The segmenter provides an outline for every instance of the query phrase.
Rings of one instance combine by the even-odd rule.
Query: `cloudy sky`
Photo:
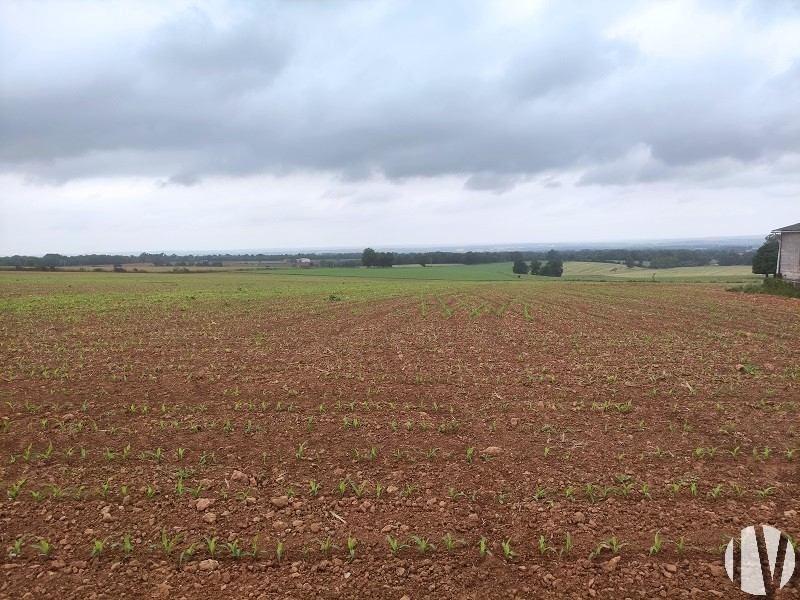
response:
[[[0,0],[0,253],[140,251],[392,245],[589,241],[765,234],[771,229],[800,221],[800,2],[793,0],[604,1],[560,0],[435,1],[367,0],[340,1]]]

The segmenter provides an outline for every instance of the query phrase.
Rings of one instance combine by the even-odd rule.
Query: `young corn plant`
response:
[[[10,488],[6,491],[8,499],[14,500],[17,498],[22,488],[26,482],[28,478],[24,478],[12,484]]]
[[[473,459],[475,452],[475,448],[473,447],[469,447],[466,451],[466,455],[468,464],[473,464]]]
[[[11,547],[9,551],[9,558],[16,558],[21,557],[24,549],[25,534],[22,534],[14,540]]]
[[[411,540],[417,545],[419,552],[423,554],[428,552],[430,549],[436,549],[434,545],[425,538],[416,535],[411,537]]]
[[[555,548],[547,545],[546,535],[540,535],[538,539],[538,550],[540,555],[544,556],[550,553],[554,553],[556,552]]]
[[[355,558],[356,552],[356,548],[358,543],[355,537],[349,532],[346,544],[347,544],[348,553],[348,557],[351,561]]]
[[[393,555],[397,555],[399,551],[409,546],[406,544],[402,544],[398,539],[394,538],[393,539],[390,535],[386,535],[386,540]]]
[[[664,541],[660,534],[660,530],[655,533],[654,538],[653,544],[649,547],[649,554],[652,555],[657,554],[661,552]]]
[[[276,560],[278,564],[280,564],[283,558],[284,554],[284,544],[282,540],[278,540],[277,542],[276,551]]]
[[[226,543],[225,546],[227,550],[230,557],[234,559],[239,559],[246,554],[239,546],[240,542],[240,539],[236,539],[231,542]]]
[[[46,558],[50,558],[52,553],[53,548],[52,545],[43,538],[36,543],[31,546],[38,550],[41,556],[43,556]]]
[[[511,540],[509,539],[502,542],[501,543],[502,548],[504,557],[507,561],[510,561],[518,555],[511,547]]]
[[[90,557],[101,557],[103,553],[106,541],[107,540],[102,540],[94,539],[93,546],[91,552]]]
[[[210,557],[213,558],[217,555],[218,549],[218,541],[216,537],[211,537],[207,536],[203,538]]]
[[[559,556],[563,556],[565,554],[571,554],[573,547],[573,542],[572,537],[570,532],[565,532],[565,542],[563,547],[559,551]]]
[[[304,441],[299,445],[297,450],[295,453],[295,457],[298,459],[303,459],[308,445],[308,441]]]
[[[134,548],[131,538],[130,534],[126,533],[120,545],[123,555],[125,559],[129,558]]]
[[[179,556],[179,566],[183,566],[184,562],[188,562],[195,555],[197,548],[197,542],[193,542],[190,546],[183,550]]]
[[[325,539],[319,541],[320,545],[320,549],[322,553],[326,554],[330,553],[334,549],[338,549],[338,546],[332,542],[332,536],[328,535]]]
[[[465,544],[465,541],[462,539],[455,539],[452,533],[448,532],[443,538],[443,542],[445,547],[448,551],[452,551],[459,545]]]
[[[478,548],[480,557],[483,558],[492,554],[488,547],[488,543],[485,537],[481,537],[478,544]]]
[[[609,550],[614,556],[620,553],[622,548],[627,545],[627,543],[623,543],[617,540],[616,535],[608,540],[599,543],[589,555],[590,560],[591,560],[597,557],[605,550]]]
[[[167,534],[166,530],[162,529],[160,537],[161,544],[161,548],[167,556],[171,556],[175,549],[182,536],[179,534],[174,536],[170,538]]]

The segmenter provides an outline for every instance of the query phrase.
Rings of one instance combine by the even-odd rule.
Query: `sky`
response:
[[[603,1],[561,0],[432,1],[366,0],[205,1],[139,0],[0,0],[0,255],[114,252],[571,242],[760,235],[800,220],[800,1],[794,0]]]

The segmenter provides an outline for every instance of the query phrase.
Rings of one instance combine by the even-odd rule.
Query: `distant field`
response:
[[[396,266],[389,269],[332,267],[297,268],[276,263],[266,268],[255,263],[225,263],[225,267],[188,267],[189,274],[210,276],[216,273],[234,273],[263,274],[276,277],[368,279],[445,281],[505,281],[516,280],[553,282],[554,278],[527,276],[519,279],[512,271],[512,262],[473,265],[454,264],[421,266],[417,264]],[[623,265],[591,262],[565,262],[563,279],[579,281],[658,281],[712,283],[747,283],[761,281],[761,277],[752,273],[749,265],[726,266],[682,267],[669,269],[627,268]],[[182,268],[168,267],[157,267],[147,264],[126,265],[127,274],[137,277],[145,277],[149,274],[161,274],[170,275]],[[102,265],[103,271],[108,272],[112,270],[112,265]],[[34,275],[29,273],[24,275],[16,273],[30,281]],[[84,275],[93,272],[91,267],[79,272]],[[81,277],[74,268],[72,277]],[[128,276],[125,274],[114,274],[113,277]],[[185,277],[187,273],[179,273],[179,277]]]
[[[761,280],[760,276],[752,274],[750,266],[728,266],[685,267],[669,269],[627,268],[623,265],[587,262],[564,262],[564,279],[597,281],[612,280],[691,282],[714,282],[739,283]],[[447,265],[422,267],[418,265],[407,265],[390,269],[342,268],[299,269],[281,271],[281,274],[296,276],[330,276],[341,277],[467,281],[497,281],[518,279],[512,272],[512,263],[494,263],[477,265]],[[552,281],[552,278],[527,276],[523,279],[531,280]]]
[[[628,270],[624,265],[588,262],[568,262],[564,264],[564,277],[571,279],[584,279],[601,280],[614,279],[637,280],[675,280],[708,282],[714,280],[729,282],[739,282],[760,281],[763,277],[753,274],[750,265],[724,266],[683,267],[668,269],[653,269],[636,267]]]
[[[312,277],[318,276],[360,278],[401,279],[465,281],[497,281],[508,280],[518,278],[511,272],[512,263],[493,263],[477,265],[436,265],[425,267],[418,265],[405,265],[392,268],[325,268],[303,269],[289,269],[280,271],[281,275]]]

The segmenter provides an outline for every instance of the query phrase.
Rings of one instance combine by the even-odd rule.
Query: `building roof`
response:
[[[800,222],[793,225],[791,225],[777,229],[773,230],[773,233],[778,232],[800,232]]]

